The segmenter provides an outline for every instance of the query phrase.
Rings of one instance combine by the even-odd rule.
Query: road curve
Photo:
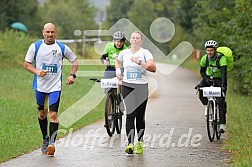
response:
[[[51,157],[41,154],[40,149],[33,151],[29,153],[0,164],[0,167],[24,166],[27,167],[62,166],[86,166],[90,167],[97,166],[108,166],[112,167],[121,166],[138,166],[151,167],[155,166],[162,167],[196,167],[213,166],[218,167],[229,166],[226,162],[229,159],[227,153],[221,149],[226,135],[222,136],[219,141],[209,142],[206,131],[205,117],[203,113],[203,107],[195,94],[194,87],[198,80],[197,75],[189,70],[181,68],[179,68],[169,75],[165,75],[158,71],[154,74],[150,74],[153,82],[149,84],[151,92],[155,91],[149,99],[146,114],[146,124],[145,147],[144,154],[140,155],[129,155],[124,152],[124,148],[126,145],[126,138],[124,125],[121,135],[116,135],[110,138],[107,135],[103,124],[103,120],[98,121],[79,130],[73,133],[60,130],[60,132],[70,134],[64,138],[59,139],[57,142],[56,152],[55,156]],[[169,70],[169,65],[158,64],[158,70],[160,68]]]

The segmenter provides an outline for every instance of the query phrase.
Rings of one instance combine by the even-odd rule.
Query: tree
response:
[[[175,17],[178,22],[188,33],[192,33],[193,28],[193,24],[192,20],[194,19],[197,14],[194,8],[197,1],[198,0],[185,0],[187,1],[182,1],[179,7],[178,9],[177,7],[177,14],[176,12]]]
[[[252,3],[251,1],[237,0],[236,0],[236,4],[234,8],[235,12],[231,13],[232,17],[232,19],[228,22],[229,28],[229,34],[228,41],[232,47],[235,58],[235,66],[232,74],[234,81],[233,87],[234,87],[236,91],[247,95],[252,95],[252,68],[251,70],[252,59],[250,54],[252,51],[252,20],[251,15],[252,11],[251,7]]]
[[[129,11],[128,12],[128,17],[131,22],[136,25],[136,27],[142,31],[147,37],[150,37],[149,29],[151,24],[157,17],[156,12],[155,14],[153,4],[151,0],[144,0],[146,1],[139,0],[135,0],[133,5]]]
[[[195,18],[192,19],[193,27],[193,28],[192,32],[198,42],[196,45],[199,48],[203,49],[203,45],[206,40],[213,39],[217,41],[221,44],[223,40],[223,34],[224,34],[228,33],[223,28],[223,23],[226,24],[231,18],[232,16],[226,11],[234,11],[233,6],[234,8],[234,1],[226,0],[219,0],[214,2],[214,3],[210,0],[201,0],[196,2],[194,8],[193,6],[195,13],[196,13]]]
[[[64,0],[60,1],[56,0],[50,0],[49,2],[45,3],[43,8],[41,9],[41,13],[44,13],[43,18],[42,16],[43,24],[47,22],[52,22],[56,24],[58,32],[59,38],[64,38],[68,39],[70,38],[74,38],[74,31],[77,30],[82,30],[98,28],[94,20],[96,9],[89,4],[88,0],[70,0],[72,1]],[[53,3],[55,5],[50,5]]]
[[[156,13],[157,17],[165,17],[171,20],[175,26],[175,34],[173,38],[167,43],[161,44],[157,42],[153,41],[157,47],[158,46],[165,54],[167,54],[181,42],[185,40],[188,36],[186,33],[181,25],[177,24],[179,23],[180,18],[177,18],[177,14],[181,5],[181,1],[173,0],[152,0],[154,6],[154,12]],[[159,26],[162,27],[162,26],[163,25]]]
[[[107,16],[106,27],[108,28],[112,26],[114,24],[119,20],[122,18],[128,18],[128,11],[129,11],[131,7],[134,2],[134,0],[126,0],[122,1],[114,0],[110,0],[110,4],[106,9]]]
[[[39,20],[38,17],[37,10],[38,12],[38,4],[36,0],[28,0],[24,1],[20,0],[3,0],[1,1],[0,2],[0,14],[1,20],[0,25],[0,29],[3,30],[6,28],[10,28],[10,25],[14,22],[19,21],[17,22],[21,22],[26,25],[29,31],[27,32],[31,33],[34,33],[35,29],[33,28],[36,27],[38,22],[35,20]]]
[[[157,46],[165,53],[169,53],[168,44],[166,43],[160,43],[153,40],[152,39],[149,32],[151,23],[156,19],[160,17],[165,17],[171,20],[176,24],[176,20],[175,15],[176,17],[177,10],[180,5],[181,1],[171,0],[147,0],[143,1],[137,0],[136,1],[130,0],[121,1],[111,0],[110,7],[109,5],[106,11],[107,11],[107,20],[105,23],[107,29],[108,29],[120,19],[123,18],[127,18],[131,21]],[[174,39],[169,42],[169,45],[176,46],[178,40],[184,38],[180,36],[185,33],[178,33],[174,38],[179,38],[177,39]],[[180,29],[180,32],[185,31],[182,29]],[[175,41],[177,42],[172,42]]]
[[[193,27],[193,32],[195,39],[199,42],[195,45],[203,49],[204,40],[212,39],[217,40],[220,46],[227,46],[232,49],[235,60],[235,66],[233,70],[229,73],[233,74],[228,78],[233,79],[232,86],[237,92],[245,94],[250,95],[252,94],[252,80],[251,69],[252,59],[250,55],[248,54],[252,52],[252,20],[251,16],[252,10],[250,7],[252,3],[251,1],[237,0],[217,0],[213,2],[209,0],[201,0],[197,1],[193,7],[196,13],[197,13],[196,17],[192,19]]]

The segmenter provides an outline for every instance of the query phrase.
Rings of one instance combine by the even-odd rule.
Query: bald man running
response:
[[[55,40],[56,34],[56,26],[52,23],[46,23],[43,28],[42,32],[44,39],[31,44],[27,52],[23,66],[28,71],[35,75],[34,76],[32,87],[35,92],[36,101],[38,106],[38,120],[43,138],[42,148],[41,149],[42,153],[50,155],[54,155],[55,151],[55,142],[59,124],[58,116],[57,116],[60,100],[61,91],[62,85],[62,74],[63,58],[69,59],[67,60],[72,63],[71,71],[66,81],[66,84],[70,85],[74,83],[76,76],[75,74],[78,68],[78,64],[76,56],[68,46],[61,43]],[[49,136],[47,131],[48,122],[47,116],[49,116]]]

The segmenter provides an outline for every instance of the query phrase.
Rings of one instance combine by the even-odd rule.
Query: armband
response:
[[[121,75],[121,69],[120,68],[116,68],[116,75]]]

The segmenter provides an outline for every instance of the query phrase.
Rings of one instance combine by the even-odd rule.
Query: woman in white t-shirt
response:
[[[135,118],[136,120],[136,128],[138,136],[138,140],[136,144],[136,148],[135,153],[139,154],[143,154],[143,137],[145,129],[145,112],[148,99],[148,92],[147,71],[154,72],[156,71],[156,66],[152,54],[148,50],[141,47],[142,43],[142,34],[139,32],[133,32],[130,39],[131,47],[120,52],[119,56],[117,57],[115,65],[116,69],[116,74],[119,81],[122,85],[122,93],[123,97],[126,107],[126,132],[128,139],[128,145],[124,151],[129,154],[134,154],[134,146],[135,124]],[[124,70],[123,75],[120,68],[122,63],[123,63]]]

